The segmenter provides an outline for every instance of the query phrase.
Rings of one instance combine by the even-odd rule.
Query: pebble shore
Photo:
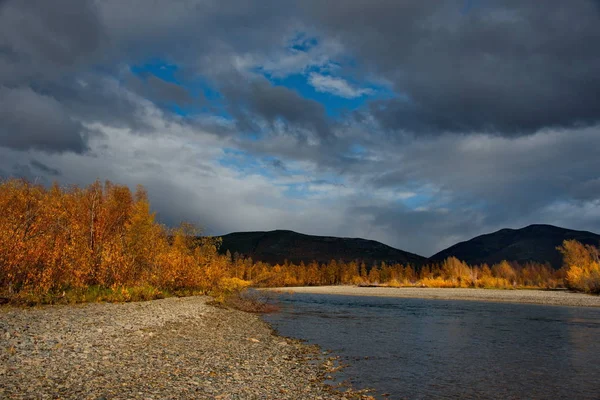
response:
[[[441,300],[462,300],[479,301],[502,302],[581,307],[600,307],[600,296],[572,292],[565,290],[533,290],[529,289],[521,290],[458,288],[428,288],[406,287],[397,288],[391,287],[367,287],[345,286],[316,286],[312,287],[291,287],[262,289],[268,291],[294,293],[328,294],[337,295],[364,296],[434,299]]]
[[[270,327],[256,315],[209,305],[211,298],[202,296],[120,304],[97,303],[72,306],[46,306],[34,308],[0,307],[0,399],[92,399],[96,400],[127,399],[338,399],[351,398],[352,394],[336,392],[323,383],[328,368],[334,368],[334,362],[315,347],[274,335]]]

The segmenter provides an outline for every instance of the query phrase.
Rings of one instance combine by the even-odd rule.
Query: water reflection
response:
[[[477,302],[295,294],[282,296],[283,312],[264,317],[283,335],[301,338],[336,352],[350,365],[344,372],[343,378],[348,378],[356,387],[374,387],[380,392],[391,393],[393,398],[427,399],[436,398],[600,398],[600,309]]]

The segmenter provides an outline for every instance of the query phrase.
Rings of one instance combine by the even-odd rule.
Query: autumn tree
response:
[[[443,261],[442,268],[443,273],[445,279],[451,281],[458,287],[467,287],[473,285],[471,270],[467,264],[459,260],[455,257],[450,257]]]
[[[493,276],[504,281],[506,286],[514,286],[516,282],[516,275],[515,271],[511,265],[505,260],[504,260],[499,263],[492,266],[492,272]]]
[[[590,293],[600,293],[600,263],[599,250],[592,246],[584,245],[577,241],[573,240],[565,240],[562,245],[557,248],[563,256],[563,263],[566,270],[566,283],[569,288]]]

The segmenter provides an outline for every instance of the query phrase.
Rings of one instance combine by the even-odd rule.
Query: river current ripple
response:
[[[483,302],[301,294],[283,294],[279,299],[281,312],[263,317],[282,335],[302,339],[334,352],[349,366],[341,372],[339,378],[349,380],[355,388],[374,388],[378,394],[386,393],[393,399],[600,399],[600,309]]]

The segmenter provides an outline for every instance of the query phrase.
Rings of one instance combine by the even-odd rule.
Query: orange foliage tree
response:
[[[566,283],[569,288],[590,293],[600,293],[600,262],[599,251],[596,247],[582,244],[575,240],[565,240],[558,250],[562,253],[564,266],[566,270]]]
[[[321,265],[317,262],[295,264],[286,261],[282,264],[271,265],[230,253],[219,254],[220,238],[204,237],[189,223],[174,229],[169,229],[157,223],[151,210],[146,191],[139,185],[133,194],[127,186],[96,182],[84,188],[73,186],[62,188],[57,185],[47,188],[22,180],[11,179],[0,182],[0,293],[11,295],[22,293],[53,295],[72,289],[102,288],[119,289],[145,286],[161,291],[209,293],[230,292],[252,283],[256,286],[281,286],[354,284],[394,286],[461,287],[555,287],[561,285],[564,274],[570,287],[591,292],[600,291],[600,269],[597,249],[571,241],[566,241],[560,249],[565,258],[566,271],[553,271],[550,266],[530,263],[524,266],[504,261],[492,266],[472,266],[452,257],[437,265],[414,266],[382,262],[378,265],[367,265],[359,260],[353,261],[333,260]]]
[[[84,188],[74,186],[62,188],[55,184],[50,189],[22,180],[10,179],[0,183],[0,291],[12,295],[20,293],[50,294],[72,289],[83,289],[91,287],[118,288],[149,285],[162,290],[189,290],[205,293],[217,290],[220,285],[226,285],[229,291],[236,281],[227,280],[231,269],[227,258],[217,253],[220,242],[217,238],[198,238],[198,233],[190,224],[183,224],[178,229],[170,230],[156,222],[145,191],[141,186],[132,194],[128,187],[107,182],[103,185],[98,181]]]

